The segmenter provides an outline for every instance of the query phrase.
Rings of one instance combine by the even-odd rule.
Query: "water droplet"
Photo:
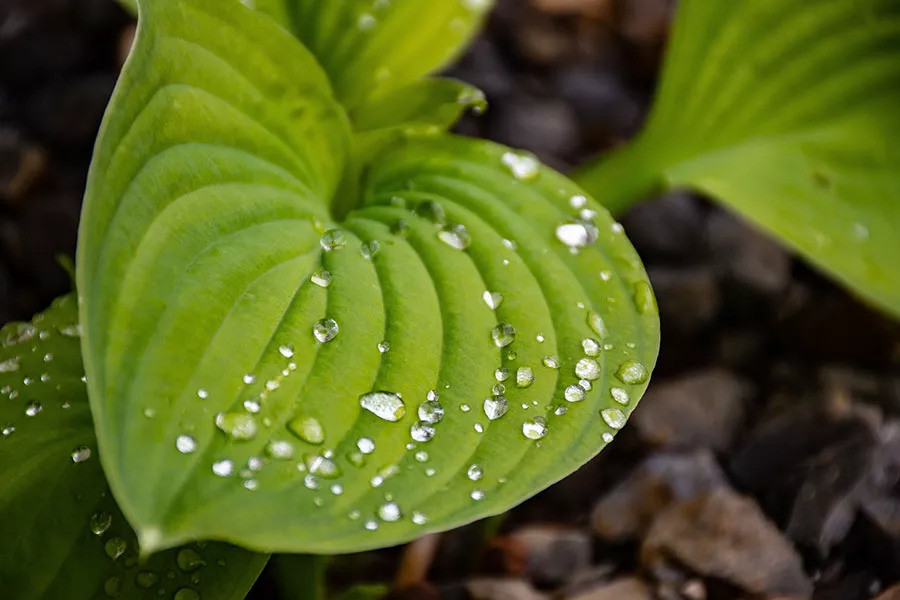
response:
[[[234,465],[232,461],[227,459],[214,462],[212,466],[212,470],[215,475],[222,477],[227,477],[232,475],[234,470]]]
[[[434,437],[435,429],[432,425],[418,421],[410,427],[410,434],[413,439],[418,442],[428,442]]]
[[[176,438],[176,449],[183,454],[188,454],[192,453],[196,450],[197,444],[195,439],[188,435],[181,435]]]
[[[609,443],[613,441],[614,437],[611,433],[607,432],[604,432],[601,436],[604,442]]]
[[[274,459],[281,460],[288,460],[294,457],[294,448],[292,444],[285,440],[278,440],[272,439],[267,445],[265,451],[267,456]]]
[[[576,363],[575,370],[575,374],[581,379],[592,381],[599,379],[601,375],[601,369],[597,361],[592,358],[582,358]]]
[[[330,490],[333,495],[342,495],[343,493],[343,487],[340,483],[336,483],[330,486]]]
[[[325,439],[325,433],[324,428],[320,422],[315,417],[309,416],[300,416],[289,421],[287,425],[288,429],[299,438],[313,445],[319,445],[323,443]]]
[[[654,314],[658,311],[655,298],[649,283],[645,281],[639,281],[634,286],[633,300],[636,308],[640,314]]]
[[[584,352],[587,356],[594,357],[598,356],[600,352],[600,347],[599,342],[591,338],[586,338],[582,340],[581,344]]]
[[[559,405],[553,411],[555,415],[560,416],[565,415],[568,411],[568,407],[564,405]]]
[[[375,449],[375,444],[373,440],[366,437],[364,437],[357,440],[357,447],[362,454],[367,455],[372,453]]]
[[[327,343],[334,339],[339,334],[339,325],[335,320],[329,318],[319,320],[314,326],[313,331],[315,338],[322,343]]]
[[[342,231],[337,229],[333,229],[325,232],[320,239],[320,246],[327,252],[337,250],[344,247],[347,243],[347,241]]]
[[[376,521],[372,520],[367,520],[364,524],[365,529],[370,531],[374,531],[378,529],[378,524]]]
[[[227,413],[217,413],[215,420],[215,425],[228,436],[232,439],[238,441],[247,441],[255,438],[257,430],[257,425],[255,419],[251,415],[244,413],[231,412]]]
[[[70,325],[58,328],[59,333],[64,336],[69,337],[81,337],[82,333],[81,323],[77,323],[79,324]]]
[[[127,550],[127,543],[122,537],[114,537],[107,541],[104,548],[107,555],[114,560],[120,557]]]
[[[419,525],[425,525],[428,521],[427,516],[420,512],[415,511],[417,512],[413,512],[411,519],[414,524]]]
[[[375,27],[377,20],[372,14],[364,13],[358,16],[357,22],[357,26],[359,30],[364,31],[368,31]]]
[[[393,522],[397,521],[403,516],[400,507],[394,502],[387,502],[378,508],[378,515],[380,519],[386,522]]]
[[[516,372],[516,386],[519,388],[526,388],[531,386],[535,379],[533,371],[530,367],[519,367]]]
[[[615,429],[621,429],[625,424],[627,419],[624,413],[617,408],[608,408],[601,411],[601,415],[604,421],[611,427]]]
[[[200,555],[195,550],[188,548],[182,548],[178,553],[176,557],[176,563],[179,569],[185,572],[192,572],[204,566],[205,562]]]
[[[483,471],[482,467],[476,464],[472,464],[467,470],[467,477],[472,481],[477,481],[482,479],[483,475]]]
[[[121,591],[121,579],[115,576],[107,579],[104,584],[104,593],[109,597],[114,597],[118,596]]]
[[[588,325],[595,334],[599,336],[600,340],[605,339],[608,335],[608,331],[602,317],[596,311],[589,311],[587,315],[586,321]]]
[[[86,461],[91,458],[92,453],[91,449],[86,446],[80,446],[73,450],[70,456],[73,463],[81,463]]]
[[[534,419],[524,422],[522,428],[523,433],[527,439],[538,440],[544,437],[548,431],[547,421],[541,417],[535,417]]]
[[[34,401],[30,401],[26,407],[25,414],[30,417],[35,416],[42,412],[43,408],[40,402]]]
[[[313,273],[310,278],[310,281],[314,284],[322,288],[328,288],[332,281],[332,275],[329,271],[325,270],[321,270]]]
[[[598,234],[596,226],[589,222],[585,221],[577,221],[573,223],[563,223],[556,228],[556,236],[558,240],[568,247],[574,249],[583,248],[592,244],[596,241]]]
[[[558,369],[560,365],[558,357],[553,355],[543,357],[542,363],[545,367],[553,369]]]
[[[529,180],[538,176],[540,172],[540,162],[533,154],[525,152],[510,152],[503,153],[501,161],[517,179],[525,180]]]
[[[417,462],[423,463],[427,462],[430,458],[429,453],[423,450],[419,450],[421,451],[416,452],[414,456]]]
[[[444,414],[444,410],[440,403],[436,400],[427,400],[420,405],[417,412],[419,420],[428,424],[438,424],[443,418]]]
[[[515,241],[508,239],[503,238],[502,243],[507,249],[515,251],[517,249],[517,245]]]
[[[0,431],[0,435],[6,437],[12,435],[15,431],[15,426],[9,423],[4,425]]]
[[[473,500],[478,501],[482,500],[485,496],[484,490],[478,489],[471,491],[470,496]]]
[[[442,225],[446,223],[446,214],[442,205],[436,202],[430,201],[426,201],[417,205],[415,209],[416,213],[435,224]]]
[[[503,383],[498,383],[491,387],[493,396],[498,396],[503,395],[506,391],[506,387]]]
[[[249,385],[254,383],[256,379],[254,375],[250,374],[246,374],[241,377],[243,378],[242,379],[243,383]]]
[[[617,387],[612,387],[610,390],[610,394],[615,401],[623,405],[627,405],[630,400],[628,393],[624,389]]]
[[[570,198],[569,203],[573,209],[578,210],[584,208],[587,202],[587,198],[583,195],[575,195]]]
[[[16,356],[16,358],[11,358],[4,361],[0,362],[0,373],[4,373],[17,371],[20,367],[19,360]]]
[[[580,386],[576,385],[570,385],[565,389],[564,394],[565,399],[569,402],[579,402],[584,400],[586,394],[584,390]]]
[[[371,260],[375,258],[379,253],[381,249],[380,243],[376,240],[371,240],[361,244],[360,248],[360,252],[363,258]]]
[[[508,369],[504,368],[499,368],[495,370],[495,378],[498,382],[502,382],[507,380],[510,374]]]
[[[483,409],[485,414],[489,420],[496,420],[502,417],[508,411],[508,401],[504,396],[499,395],[494,397],[485,399],[483,405]]]
[[[505,323],[501,323],[493,329],[491,335],[495,345],[498,347],[505,347],[511,344],[515,338],[516,332],[512,325]]]
[[[200,600],[200,595],[195,591],[189,588],[180,588],[176,593],[173,598],[173,600]]]
[[[394,422],[399,421],[406,413],[406,408],[399,394],[385,391],[375,391],[360,396],[360,405],[364,408],[383,420]]]
[[[390,342],[386,341],[382,341],[377,344],[377,347],[380,353],[386,353],[390,350],[391,346]]]
[[[868,227],[864,223],[858,222],[853,224],[853,234],[856,239],[861,241],[868,240],[870,236],[870,232]]]
[[[471,409],[471,408],[468,404],[464,403],[460,405],[460,410],[465,413],[469,412]]]
[[[499,307],[503,300],[503,297],[500,293],[496,292],[485,291],[483,294],[483,299],[486,304],[490,309],[495,310]]]
[[[622,363],[616,373],[617,378],[624,383],[635,385],[646,382],[649,377],[649,372],[642,363],[632,360]]]
[[[141,588],[147,589],[155,585],[159,580],[158,575],[150,571],[139,571],[135,577],[135,584]]]
[[[457,250],[464,250],[469,247],[471,241],[471,237],[466,227],[461,224],[456,224],[439,230],[437,234],[438,239]]]
[[[294,355],[294,348],[289,344],[284,344],[279,347],[279,353],[285,358],[292,358]]]
[[[111,515],[105,512],[100,512],[93,514],[90,520],[90,529],[94,535],[101,536],[108,530],[111,525],[112,521]]]
[[[308,489],[315,490],[319,488],[319,484],[318,480],[315,476],[311,474],[304,475],[304,486]],[[298,465],[298,469],[301,467]],[[303,468],[305,469],[305,465]]]

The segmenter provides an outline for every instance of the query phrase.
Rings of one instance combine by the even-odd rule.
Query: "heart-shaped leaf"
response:
[[[89,386],[102,457],[112,489],[147,551],[198,539],[217,539],[264,550],[331,553],[389,545],[505,510],[576,469],[610,441],[641,395],[655,360],[659,331],[654,299],[639,260],[617,224],[573,184],[526,155],[493,144],[441,135],[403,140],[366,168],[356,197],[333,193],[347,129],[315,72],[278,71],[270,64],[303,65],[302,48],[276,25],[233,2],[214,0],[157,0],[143,4],[137,44],[107,115],[92,168],[77,260]],[[189,453],[178,448],[185,436],[193,441]]]
[[[735,210],[781,238],[808,259],[881,308],[900,317],[900,273],[895,262],[900,253],[900,110],[900,4],[894,0],[757,0],[750,2],[687,0],[681,3],[657,101],[645,131],[631,147],[582,173],[579,181],[613,211],[620,210],[658,185],[696,188],[722,200]]]
[[[493,0],[415,0],[246,0],[247,4],[269,15],[294,33],[315,55],[331,77],[338,97],[349,106],[354,106],[370,95],[413,82],[442,66],[455,56],[481,24],[485,15],[493,4]]]
[[[266,557],[222,544],[196,544],[158,554],[147,561],[139,561],[136,538],[109,493],[98,458],[83,376],[75,299],[67,295],[31,323],[9,324],[0,331],[0,474],[4,483],[0,490],[0,576],[4,598],[87,600],[104,596],[137,599],[166,597],[181,600],[236,600],[244,597],[266,562]]]

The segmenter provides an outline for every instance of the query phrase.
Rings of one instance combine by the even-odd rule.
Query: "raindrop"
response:
[[[313,329],[314,336],[319,342],[324,343],[330,342],[332,340],[338,335],[339,329],[338,323],[332,319],[328,318],[319,320],[315,325]]]
[[[473,429],[478,433],[483,433],[484,429],[481,423],[476,423],[473,425]]]
[[[390,342],[386,341],[382,341],[377,344],[377,347],[380,353],[386,353],[390,350],[391,346]]]
[[[491,332],[491,336],[496,346],[501,348],[509,345],[514,341],[516,333],[512,325],[505,323],[499,323]]]
[[[436,202],[428,201],[417,205],[415,210],[417,214],[427,219],[433,223],[443,225],[446,221],[446,214],[442,205]]]
[[[554,410],[554,414],[558,416],[560,416],[565,415],[568,411],[568,407],[564,405],[558,405]]]
[[[342,495],[343,493],[343,486],[340,484],[336,483],[330,486],[330,490],[333,495]]]
[[[232,461],[227,459],[225,459],[213,463],[212,468],[213,473],[218,476],[222,477],[226,477],[232,475],[234,470],[234,465]]]
[[[582,340],[581,344],[584,352],[587,356],[594,357],[598,356],[600,352],[600,347],[599,342],[591,338],[586,338]]]
[[[135,582],[138,587],[147,589],[155,585],[159,579],[158,575],[150,571],[139,571],[135,577]]]
[[[585,399],[585,392],[580,386],[576,385],[570,385],[564,390],[564,395],[565,399],[569,402],[579,402]]]
[[[596,226],[589,222],[585,221],[578,221],[573,223],[566,223],[559,225],[556,229],[556,236],[558,240],[568,247],[574,249],[583,248],[592,244],[596,241],[598,233]]]
[[[342,231],[337,229],[332,229],[325,232],[320,239],[320,246],[326,251],[333,251],[344,247],[348,243]]]
[[[467,404],[465,403],[460,405],[460,410],[465,413],[469,412],[471,409],[471,407]]]
[[[12,358],[7,360],[0,362],[0,373],[4,373],[17,371],[20,367],[18,358]]]
[[[399,394],[385,391],[375,391],[360,396],[360,405],[364,408],[383,420],[394,422],[399,421],[406,413],[406,408]]]
[[[362,31],[366,31],[370,30],[375,27],[377,23],[377,19],[372,15],[368,13],[364,13],[358,16],[357,23],[357,27]]]
[[[493,396],[498,396],[503,395],[506,391],[506,387],[503,383],[498,383],[491,387]]]
[[[575,374],[581,379],[592,381],[599,379],[601,374],[601,369],[597,361],[592,358],[582,358],[576,363],[575,370]]]
[[[554,355],[549,356],[545,356],[542,361],[544,366],[548,368],[554,369],[558,369],[560,365],[558,357]]]
[[[332,459],[324,455],[307,455],[305,458],[306,466],[311,474],[319,475],[326,478],[331,478],[338,477],[341,473],[340,469]]]
[[[606,270],[599,272],[599,276],[602,281],[607,282],[611,280],[613,275],[614,274],[610,271]]]
[[[430,458],[429,453],[423,450],[419,450],[421,451],[416,452],[414,456],[417,462],[423,463],[427,462]]]
[[[121,578],[113,576],[106,580],[104,584],[104,593],[109,597],[113,597],[118,596],[121,591]]]
[[[364,524],[364,528],[369,531],[374,531],[378,529],[378,524],[376,521],[372,520],[367,520]]]
[[[378,508],[378,515],[380,519],[386,522],[397,522],[402,516],[401,510],[398,504],[394,502],[387,502]]]
[[[0,434],[4,437],[12,435],[15,431],[15,426],[11,424],[5,424],[0,430]]]
[[[292,358],[294,355],[294,347],[288,344],[279,346],[279,353],[285,358]]]
[[[105,512],[97,512],[90,519],[90,529],[94,535],[101,536],[108,530],[111,525],[112,521],[111,515]]]
[[[420,512],[413,512],[411,519],[414,524],[419,525],[425,525],[428,521],[427,516]]]
[[[440,403],[436,400],[427,400],[420,405],[417,412],[419,420],[428,424],[438,424],[443,418],[444,414],[444,410]]]
[[[413,439],[418,442],[428,442],[434,437],[435,429],[432,425],[418,421],[410,427],[410,434]]]
[[[654,314],[658,311],[655,298],[649,283],[645,281],[639,281],[634,286],[633,300],[636,308],[640,314]]]
[[[209,393],[206,389],[202,389],[202,388],[197,390],[197,397],[201,399],[206,399],[209,397]]]
[[[362,454],[367,455],[372,453],[375,449],[375,444],[373,440],[366,437],[364,437],[357,440],[357,447]]]
[[[176,563],[179,569],[185,572],[192,572],[204,566],[205,562],[198,552],[190,548],[182,548],[178,553],[176,557]]]
[[[457,250],[464,250],[469,247],[471,241],[471,237],[466,227],[461,224],[457,224],[441,229],[437,234],[438,239]]]
[[[381,249],[380,243],[376,240],[373,240],[362,243],[360,247],[360,252],[364,259],[374,259],[379,253]]]
[[[173,600],[200,600],[200,595],[195,591],[189,588],[180,588],[176,593],[173,598]]]
[[[238,441],[246,441],[251,440],[256,436],[257,426],[255,419],[250,415],[245,413],[232,412],[228,413],[217,413],[215,420],[215,425],[228,436],[232,439]]]
[[[71,459],[73,463],[81,463],[86,461],[91,458],[92,453],[91,449],[86,446],[78,446],[71,454]]]
[[[600,340],[605,339],[608,335],[608,331],[602,317],[596,311],[589,311],[587,315],[587,324],[595,334],[599,336]]]
[[[608,408],[601,411],[601,415],[604,421],[611,427],[615,429],[621,429],[625,424],[627,419],[624,413],[617,408]]]
[[[482,467],[476,464],[472,464],[467,470],[467,477],[472,481],[477,481],[482,479],[483,475],[483,471]]]
[[[265,452],[271,458],[279,460],[287,460],[292,458],[294,454],[294,450],[293,446],[290,442],[283,440],[275,440],[273,439],[267,444]]]
[[[534,155],[526,152],[505,152],[502,157],[502,162],[511,172],[517,179],[528,180],[536,178],[540,171],[540,163]],[[469,0],[470,3],[475,0]]]
[[[26,407],[25,414],[30,417],[36,416],[38,414],[42,412],[43,408],[40,402],[34,401],[30,401]]]
[[[499,382],[503,382],[507,380],[510,374],[508,369],[504,368],[499,368],[495,370],[495,379]]]
[[[523,433],[527,439],[538,440],[544,437],[547,433],[548,427],[545,419],[541,417],[535,417],[534,419],[524,422],[522,428]]]
[[[621,364],[616,373],[617,378],[624,383],[635,385],[646,382],[649,377],[649,373],[645,366],[641,363],[633,360],[629,360]]]
[[[610,394],[615,401],[623,405],[627,405],[630,400],[628,393],[624,389],[617,387],[612,387],[610,390]]]
[[[104,548],[107,555],[114,560],[120,557],[127,550],[127,543],[122,537],[113,537],[105,544]]]
[[[587,198],[583,195],[575,195],[570,198],[569,203],[573,209],[578,210],[584,208],[587,202]]]
[[[195,439],[193,437],[186,435],[181,435],[176,438],[176,447],[179,452],[183,454],[188,454],[193,453],[196,449],[197,444]]]
[[[515,241],[509,239],[503,238],[502,243],[507,249],[515,251],[517,249],[517,245]]]
[[[82,329],[80,323],[78,324],[65,326],[58,329],[59,333],[67,337],[81,337],[82,333]]]
[[[535,379],[533,371],[530,367],[521,367],[517,369],[516,376],[516,386],[519,388],[526,388],[532,385]]]
[[[470,496],[473,500],[478,501],[482,500],[485,496],[485,495],[484,491],[480,489],[476,489],[471,492]]]
[[[245,410],[250,413],[255,414],[259,413],[261,409],[260,403],[254,399],[246,399],[243,403]]]
[[[287,426],[290,431],[298,437],[310,444],[319,445],[323,443],[325,439],[325,433],[324,428],[320,422],[315,418],[311,416],[300,416],[288,422]]]
[[[254,383],[255,381],[255,376],[251,374],[246,374],[241,377],[243,378],[242,379],[243,383],[249,385]]]
[[[280,386],[280,382],[274,379],[266,381],[265,385],[265,389],[268,391],[273,391],[277,390]]]
[[[485,291],[483,294],[483,298],[485,303],[490,309],[495,310],[499,307],[503,300],[503,297],[500,293],[496,292]]]
[[[329,271],[325,270],[321,270],[313,273],[310,278],[310,281],[314,284],[322,288],[328,288],[332,281],[332,275]]]

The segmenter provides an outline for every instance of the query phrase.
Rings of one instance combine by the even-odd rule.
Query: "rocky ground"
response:
[[[335,590],[360,581],[394,582],[394,597],[488,600],[688,600],[813,598],[817,600],[900,599],[900,515],[900,328],[836,288],[771,240],[703,198],[677,192],[635,207],[622,221],[645,261],[658,296],[664,333],[660,362],[651,389],[614,445],[574,475],[504,516],[400,548],[339,558],[329,574]],[[130,20],[109,0],[5,0],[0,8],[0,322],[27,317],[70,288],[69,278],[56,257],[73,254],[79,209],[93,138],[130,37]],[[459,130],[533,151],[563,171],[596,153],[612,149],[638,130],[649,103],[672,10],[668,0],[502,0],[486,31],[449,72],[484,89],[493,107],[485,116],[466,118]],[[265,573],[253,597],[274,598],[274,574]]]

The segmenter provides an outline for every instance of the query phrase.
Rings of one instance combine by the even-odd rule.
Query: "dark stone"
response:
[[[546,600],[547,596],[537,591],[526,582],[520,579],[486,578],[470,580],[467,584],[467,589],[472,600]]]
[[[677,265],[692,264],[708,256],[706,221],[706,212],[696,197],[686,192],[672,192],[656,198],[636,204],[624,215],[621,221],[639,254],[645,261],[671,263]]]
[[[515,531],[509,535],[509,541],[518,548],[524,568],[522,574],[538,586],[556,586],[577,572],[590,566],[592,556],[592,546],[590,536],[584,531],[547,526],[531,526]]]
[[[558,157],[573,157],[579,146],[579,128],[577,120],[568,105],[556,98],[519,95],[499,102],[503,104],[491,120],[489,129],[491,138],[509,146],[526,149],[533,152],[548,164],[558,163]]]
[[[712,268],[707,266],[686,267],[688,268],[650,267],[648,273],[656,295],[663,330],[682,335],[691,334],[712,324],[719,313],[721,304],[720,282],[718,277]]]
[[[632,577],[626,577],[581,592],[575,595],[569,596],[562,596],[567,600],[653,600],[654,597],[649,587],[642,580]]]

